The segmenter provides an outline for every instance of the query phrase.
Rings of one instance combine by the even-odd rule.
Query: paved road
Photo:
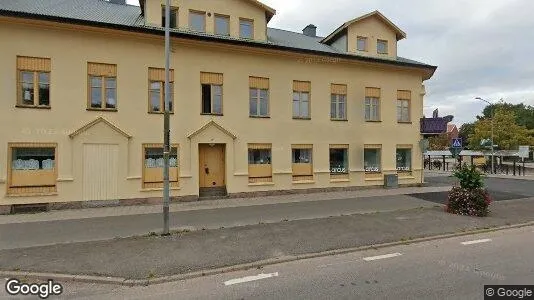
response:
[[[318,219],[333,216],[402,210],[424,207],[434,207],[434,203],[402,195],[362,198],[299,202],[275,204],[174,212],[170,214],[171,229],[188,229],[193,230],[225,228],[263,223],[274,223],[289,220]],[[0,250],[74,242],[96,241],[138,235],[143,235],[153,232],[161,232],[162,220],[161,213],[78,219],[59,220],[42,222],[32,222],[0,224]]]
[[[259,269],[224,274],[144,287],[131,288],[108,285],[66,283],[63,298],[68,299],[280,299],[483,299],[483,284],[532,284],[534,280],[534,257],[532,251],[534,244],[534,226],[474,236],[468,236],[334,256],[311,259],[269,266]],[[486,242],[466,245],[462,242],[490,239]],[[5,294],[0,293],[0,298],[6,298]],[[384,254],[390,257],[380,259]]]
[[[514,194],[521,195],[527,197],[534,197],[534,181],[530,180],[511,179],[495,178],[485,178],[485,184],[489,191]],[[434,186],[442,186],[453,185],[457,180],[456,178],[447,176],[429,176],[424,179],[429,185]]]

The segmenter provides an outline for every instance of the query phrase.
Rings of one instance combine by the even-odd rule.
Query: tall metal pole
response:
[[[170,0],[166,0],[165,17],[165,91],[164,95],[165,97],[164,120],[164,147],[163,151],[164,161],[163,179],[164,183],[163,190],[163,235],[169,235],[169,216],[170,194],[169,171],[170,141],[170,97],[171,93],[170,88]]]
[[[491,126],[491,174],[493,174],[495,169],[494,166],[494,123],[495,111],[495,107],[493,103],[489,102],[489,101],[479,97],[474,98],[477,100],[480,100],[490,105],[492,111]]]

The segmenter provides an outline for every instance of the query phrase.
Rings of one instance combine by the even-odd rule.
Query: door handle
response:
[[[205,173],[208,174],[209,174],[209,169],[207,166],[205,169]]]

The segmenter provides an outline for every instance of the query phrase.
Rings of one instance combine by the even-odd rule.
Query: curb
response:
[[[476,234],[480,234],[524,227],[533,226],[534,221],[512,225],[508,225],[485,229],[475,229],[462,232],[445,234],[427,237],[418,238],[406,241],[400,241],[371,245],[312,253],[293,256],[288,256],[258,261],[254,262],[215,269],[191,272],[190,273],[166,276],[150,279],[129,279],[118,277],[79,275],[14,271],[0,271],[0,276],[7,278],[19,278],[41,280],[70,281],[86,283],[107,284],[127,286],[144,286],[184,280],[206,276],[246,270],[266,266],[306,259],[344,254],[349,253],[409,244],[419,243],[436,240]]]

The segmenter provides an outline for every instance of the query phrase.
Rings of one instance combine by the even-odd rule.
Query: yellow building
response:
[[[180,200],[197,199],[199,194],[218,192],[234,195],[269,194],[290,190],[307,191],[384,185],[384,175],[398,174],[400,185],[416,185],[421,179],[421,161],[419,120],[423,113],[424,81],[432,77],[436,67],[397,56],[397,43],[407,35],[379,12],[374,12],[345,23],[327,37],[316,37],[316,26],[309,25],[300,33],[266,27],[276,11],[256,0],[172,0],[171,21],[171,81],[172,97],[171,138],[173,145],[171,163],[171,196]],[[5,213],[12,205],[50,203],[52,208],[100,205],[160,202],[162,184],[162,160],[164,84],[164,57],[163,0],[141,0],[141,7],[123,4],[121,0],[33,1],[0,1],[0,39],[2,43],[0,87],[0,205]]]

